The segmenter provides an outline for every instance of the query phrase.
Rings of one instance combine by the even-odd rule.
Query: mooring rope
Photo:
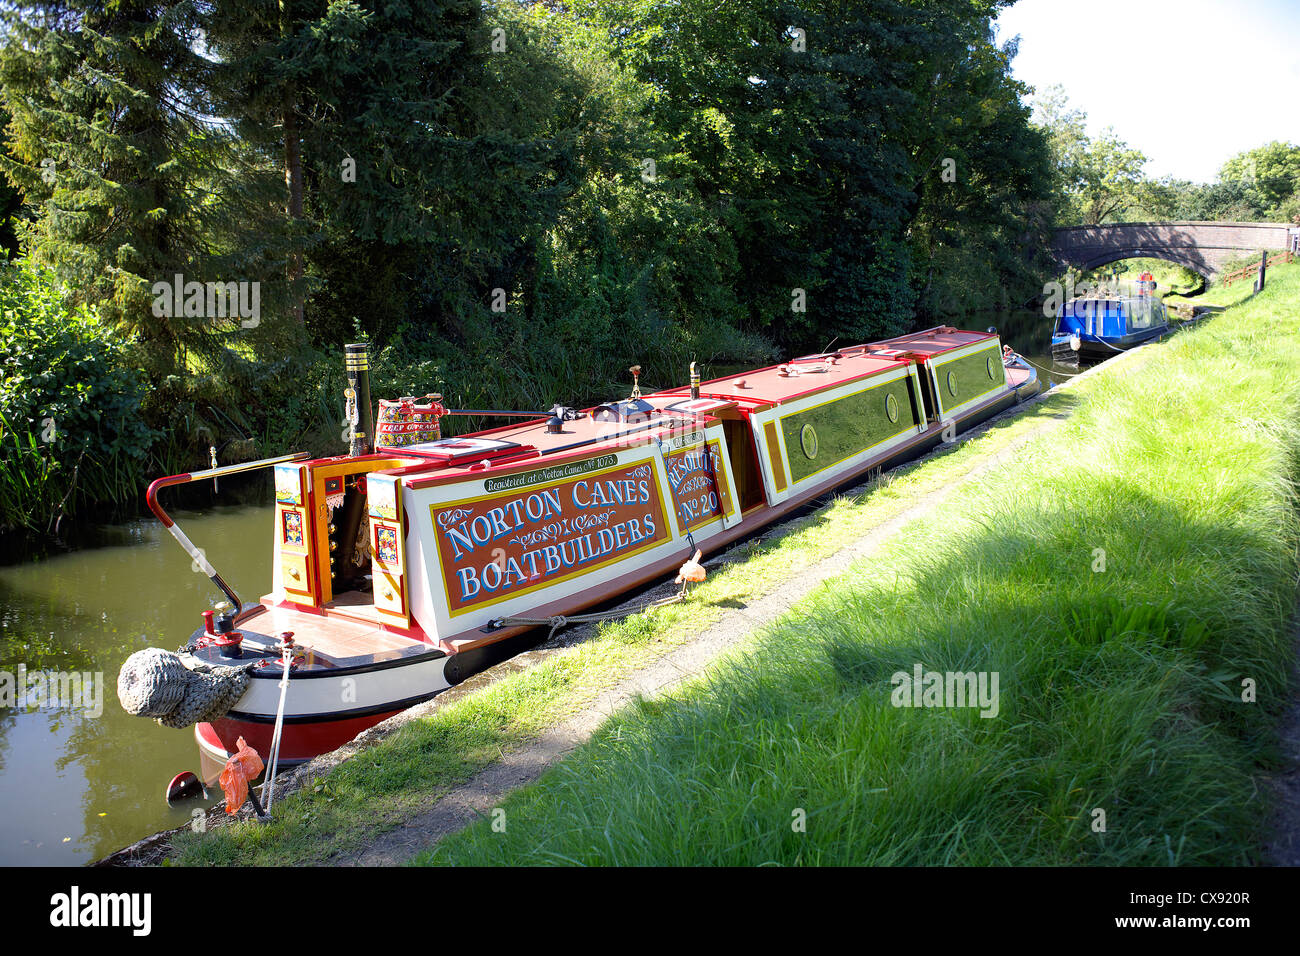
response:
[[[1060,371],[1042,366],[1020,355],[1021,360],[1049,374],[1058,374],[1071,376],[1083,374],[1083,371],[1075,372],[1070,372]]]
[[[557,631],[569,624],[596,622],[626,617],[660,607],[682,602],[687,596],[687,588],[684,583],[682,588],[673,596],[648,603],[638,608],[624,610],[616,609],[605,612],[597,612],[579,615],[555,615],[548,618],[534,618],[509,616],[495,619],[490,623],[494,627],[517,626],[537,626],[550,625],[551,629],[547,638],[548,642]]]

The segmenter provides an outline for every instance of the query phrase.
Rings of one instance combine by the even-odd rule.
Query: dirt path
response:
[[[723,619],[654,663],[636,671],[602,694],[580,713],[551,729],[536,741],[510,754],[433,802],[429,808],[387,832],[360,851],[329,859],[329,865],[393,865],[405,862],[415,854],[436,844],[441,838],[489,815],[511,791],[533,782],[562,757],[588,740],[600,725],[619,708],[639,697],[649,699],[665,694],[684,681],[699,675],[724,652],[738,646],[761,628],[778,620],[807,595],[847,570],[852,563],[871,554],[905,525],[923,516],[988,473],[1010,462],[1028,442],[1060,426],[1069,414],[1050,417],[986,459],[956,482],[930,493],[834,555],[790,575],[779,591],[769,592],[742,608],[729,609]],[[537,658],[524,655],[506,663],[530,666]]]

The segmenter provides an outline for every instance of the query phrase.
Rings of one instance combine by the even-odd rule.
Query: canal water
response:
[[[1035,366],[1041,381],[1055,385],[1063,384],[1080,370],[1053,363],[1051,356],[1051,338],[1054,319],[1045,316],[1041,310],[1020,309],[1005,312],[972,313],[969,320],[959,323],[960,327],[975,330],[996,329],[1005,344],[1009,345],[1024,358]]]
[[[0,865],[76,864],[94,860],[159,830],[186,824],[198,802],[170,809],[163,798],[167,782],[182,769],[202,772],[192,730],[172,730],[123,712],[116,695],[116,677],[122,663],[133,651],[152,646],[175,650],[201,623],[199,613],[224,597],[194,566],[156,520],[149,518],[90,529],[75,551],[24,559],[0,567],[0,677],[52,673],[89,675],[91,692],[75,702],[38,699],[21,706],[0,705]],[[255,600],[270,588],[273,525],[269,505],[217,505],[200,512],[173,511],[183,527],[245,601]],[[997,328],[1003,339],[1057,383],[1067,380],[1069,369],[1050,370],[1050,321],[1037,312],[975,315],[961,325],[974,329]],[[264,483],[263,500],[270,502],[269,472],[249,479]],[[206,805],[219,801],[221,792],[213,787]],[[227,492],[216,497],[217,502],[235,497]]]
[[[187,558],[159,522],[151,518],[92,529],[91,540],[74,552],[44,556],[0,567],[0,680],[24,667],[29,688],[34,674],[88,675],[90,691],[68,701],[65,692],[78,690],[76,683],[62,683],[23,706],[0,706],[0,865],[65,865],[92,861],[158,830],[185,824],[197,803],[171,810],[163,799],[167,782],[180,770],[200,771],[198,748],[191,730],[175,731],[124,713],[116,697],[116,679],[121,664],[132,652],[152,645],[175,650],[202,623],[199,612],[224,598]],[[267,507],[217,506],[201,514],[174,513],[185,529],[246,602],[269,590],[273,522]],[[219,789],[207,803],[220,800]]]

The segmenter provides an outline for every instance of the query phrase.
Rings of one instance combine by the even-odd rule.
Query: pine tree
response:
[[[257,176],[282,183],[279,207],[244,225],[249,234],[264,232],[267,216],[280,216],[287,224],[293,244],[285,265],[299,312],[307,301],[306,325],[315,337],[329,342],[350,332],[350,316],[359,314],[367,327],[410,314],[436,295],[435,265],[449,264],[448,273],[485,272],[503,251],[494,221],[510,198],[496,167],[487,163],[485,140],[474,131],[478,105],[469,100],[482,87],[490,40],[474,0],[415,0],[409,4],[337,0],[216,0],[204,22],[208,43],[217,60],[212,83],[217,107],[257,162]],[[506,152],[521,144],[501,143]],[[507,166],[518,157],[501,156]]]
[[[29,256],[53,268],[73,301],[98,305],[101,315],[134,332],[155,372],[176,368],[187,346],[203,339],[211,330],[193,317],[156,315],[154,285],[179,273],[193,278],[204,269],[218,206],[203,186],[211,174],[213,131],[202,93],[209,64],[198,52],[197,9],[194,0],[20,0],[5,10],[6,42],[0,53],[0,84],[11,119],[8,130],[11,156],[0,156],[2,170],[25,191],[35,217],[24,238]]]

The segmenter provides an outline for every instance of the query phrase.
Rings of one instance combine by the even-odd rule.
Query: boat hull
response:
[[[339,748],[364,731],[405,710],[434,698],[445,690],[541,641],[546,634],[533,629],[519,634],[501,634],[501,640],[450,656],[432,649],[425,659],[396,662],[387,667],[342,669],[324,676],[291,674],[280,744],[279,764],[292,766]],[[279,670],[254,674],[256,683],[222,719],[195,725],[195,737],[205,757],[222,764],[236,752],[239,738],[263,756],[270,754],[279,699]]]
[[[1057,364],[1076,365],[1081,363],[1094,364],[1107,360],[1124,351],[1152,342],[1157,341],[1170,333],[1171,329],[1167,326],[1122,336],[1099,338],[1081,337],[1079,350],[1071,349],[1069,336],[1054,336],[1052,343],[1052,357]]]

